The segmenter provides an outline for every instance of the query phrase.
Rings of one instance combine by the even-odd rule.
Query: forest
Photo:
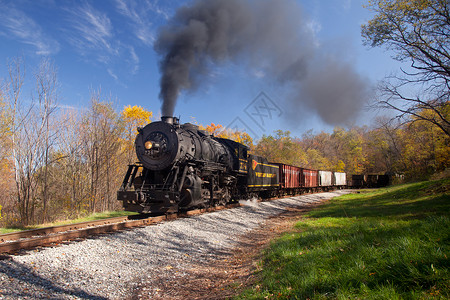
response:
[[[375,13],[374,17],[361,27],[362,42],[369,47],[380,47],[391,51],[392,58],[410,66],[386,78],[378,84],[375,95],[369,107],[389,113],[389,117],[379,117],[369,126],[345,128],[337,127],[331,132],[306,131],[301,137],[291,136],[291,132],[280,130],[254,141],[246,132],[234,132],[218,124],[197,124],[214,135],[232,139],[247,145],[252,153],[266,157],[270,160],[308,168],[341,171],[351,174],[397,174],[408,182],[450,175],[450,66],[449,35],[450,21],[448,1],[401,0],[393,1],[370,0],[365,7]],[[152,112],[138,106],[115,107],[118,100],[98,89],[90,92],[90,105],[82,109],[74,109],[60,105],[57,69],[51,60],[44,58],[30,78],[25,78],[25,63],[21,57],[7,61],[7,77],[0,79],[0,192],[0,226],[22,226],[82,216],[93,212],[120,209],[116,194],[128,165],[136,161],[133,145],[137,127],[155,121]],[[25,89],[24,82],[34,82],[31,92]]]
[[[153,113],[138,106],[125,106],[120,110],[115,107],[116,99],[100,90],[91,91],[90,105],[84,109],[66,108],[58,104],[57,72],[51,61],[43,59],[33,77],[35,85],[30,97],[26,97],[24,91],[24,62],[20,59],[14,59],[8,63],[9,78],[2,81],[0,92],[0,184],[1,226],[22,226],[78,217],[95,212],[120,209],[121,204],[116,200],[116,193],[125,173],[128,164],[135,162],[134,141],[138,126],[144,126],[153,120]],[[300,137],[291,136],[290,132],[281,130],[255,141],[245,132],[231,131],[218,124],[198,125],[216,136],[228,138],[248,145],[252,153],[266,157],[270,160],[309,168],[342,171],[350,174],[373,173],[388,173],[404,175],[407,181],[425,179],[448,168],[450,164],[450,137],[436,125],[413,116],[405,123],[394,122],[387,118],[380,118],[371,126],[346,128],[336,127],[332,133],[307,131]],[[450,104],[442,111],[448,117],[450,113]],[[419,114],[431,113],[425,110]]]

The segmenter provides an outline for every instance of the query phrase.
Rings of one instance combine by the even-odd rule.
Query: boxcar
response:
[[[390,179],[388,175],[382,175],[371,174],[367,175],[367,181],[366,183],[367,187],[372,188],[380,187],[384,187],[389,185]]]
[[[387,175],[378,175],[377,186],[378,187],[385,187],[389,185],[390,185],[391,181],[391,176]]]
[[[366,187],[373,188],[377,187],[378,175],[372,174],[370,174],[365,176],[365,183]]]
[[[302,172],[302,169],[299,167],[278,163],[270,163],[279,166],[279,173],[280,187],[284,190],[284,194],[291,194],[300,192]]]
[[[302,169],[298,167],[284,164],[280,163],[271,163],[271,164],[280,166],[279,167],[279,176],[280,184],[281,188],[286,188],[290,189],[295,188],[299,188],[300,186],[301,171]]]
[[[367,179],[365,175],[352,175],[351,184],[352,187],[355,188],[360,188],[365,187],[366,183],[366,179]]]
[[[301,179],[301,186],[311,191],[312,190],[318,187],[318,170],[302,169],[303,171],[303,175]]]
[[[322,187],[331,187],[332,185],[332,172],[330,171],[318,171],[318,175],[319,183],[318,185]]]
[[[347,185],[346,178],[346,173],[340,172],[333,172],[333,185],[339,187],[345,186]]]

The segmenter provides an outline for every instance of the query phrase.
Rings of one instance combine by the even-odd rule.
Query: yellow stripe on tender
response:
[[[264,187],[273,186],[277,186],[280,184],[267,184],[265,185],[248,185],[248,187]]]
[[[272,178],[276,177],[277,174],[275,173],[269,173],[255,172],[255,176],[257,177],[268,178]]]

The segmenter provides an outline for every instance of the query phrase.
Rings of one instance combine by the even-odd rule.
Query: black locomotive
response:
[[[268,163],[264,158],[248,154],[248,147],[228,139],[214,137],[205,131],[199,130],[198,126],[188,123],[181,125],[176,117],[163,117],[161,121],[153,122],[143,128],[139,128],[135,143],[136,152],[140,163],[129,166],[127,173],[118,193],[118,200],[123,201],[123,205],[126,210],[144,213],[164,213],[220,205],[241,199],[256,196],[269,196],[275,193],[279,186],[279,167]]]

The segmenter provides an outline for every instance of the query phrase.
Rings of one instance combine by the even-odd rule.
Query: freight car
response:
[[[318,177],[319,181],[318,185],[323,188],[321,189],[327,190],[331,189],[333,186],[332,180],[333,174],[331,171],[324,171],[320,170],[322,171],[318,171]]]
[[[333,184],[336,188],[340,189],[346,187],[347,185],[347,180],[346,173],[342,172],[333,172]]]
[[[386,174],[382,175],[376,174],[367,174],[363,175],[352,175],[351,180],[347,185],[353,188],[376,188],[383,187],[387,186],[391,184],[392,180],[391,176]]]
[[[303,169],[303,176],[302,180],[301,185],[307,193],[308,192],[316,192],[318,189],[318,170]]]
[[[293,195],[301,193],[301,185],[302,181],[303,169],[299,167],[280,163],[271,163],[279,166],[279,189],[280,187],[279,195]]]
[[[248,199],[253,197],[264,198],[325,190],[344,186],[345,173],[335,173],[328,171],[311,170],[279,163],[269,163],[266,158],[249,154],[246,146],[231,140],[215,137],[202,130],[197,126],[189,123],[180,124],[178,119],[173,117],[163,117],[161,121],[153,122],[139,129],[135,142],[135,151],[140,162],[130,165],[117,195],[118,200],[122,201],[125,210],[143,213],[167,213],[183,210],[221,205],[242,199]]]

